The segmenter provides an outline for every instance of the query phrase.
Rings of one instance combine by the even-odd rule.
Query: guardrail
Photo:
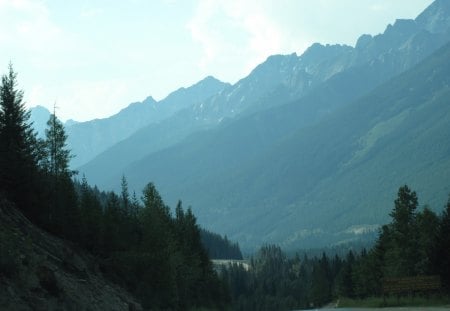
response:
[[[383,291],[383,295],[390,294],[412,293],[421,292],[425,292],[436,291],[441,289],[441,281],[440,276],[433,275],[431,276],[421,276],[409,277],[387,278],[383,278],[383,285],[382,289]]]

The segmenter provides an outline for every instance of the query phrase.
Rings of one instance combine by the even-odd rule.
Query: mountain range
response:
[[[443,205],[449,192],[450,158],[450,109],[448,105],[450,68],[447,63],[450,56],[450,1],[436,0],[414,20],[398,20],[381,34],[374,36],[362,35],[355,46],[314,44],[301,55],[274,55],[256,67],[250,74],[233,85],[225,84],[210,77],[191,88],[176,91],[178,100],[157,103],[151,99],[130,106],[111,118],[67,126],[70,145],[80,160],[72,164],[93,183],[106,190],[119,188],[121,175],[127,176],[130,188],[139,191],[148,181],[153,181],[169,204],[173,205],[179,198],[192,207],[202,225],[239,241],[244,248],[251,248],[262,243],[279,243],[288,248],[327,245],[356,239],[373,233],[387,218],[397,188],[406,182],[417,190],[421,199],[437,210]],[[189,91],[205,82],[212,83],[211,87],[205,87],[194,97],[189,97]]]

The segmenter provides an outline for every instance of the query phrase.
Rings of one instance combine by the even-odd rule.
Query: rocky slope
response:
[[[297,101],[224,123],[218,128],[193,135],[179,144],[144,157],[123,170],[131,188],[139,189],[150,179],[156,184],[167,201],[174,202],[179,198],[192,207],[201,224],[210,229],[232,237],[244,248],[263,243],[277,243],[287,247],[307,247],[339,242],[361,236],[357,232],[376,229],[375,225],[386,222],[397,188],[406,183],[418,192],[421,202],[428,204],[438,212],[448,194],[449,140],[449,68],[448,63],[450,47],[446,45],[417,65],[372,90],[360,86],[359,81],[377,81],[378,74],[391,72],[410,57],[397,57],[384,53],[374,60],[378,65],[346,75],[336,76]],[[376,41],[390,41],[395,32],[402,33],[402,21],[387,29],[385,35],[372,38]],[[355,99],[353,90],[366,90]],[[389,61],[395,65],[383,67]],[[422,52],[414,55],[419,59]],[[353,237],[346,235],[355,232]]]
[[[274,107],[280,107],[296,102],[298,106],[296,113],[297,122],[290,128],[284,126],[275,139],[263,139],[275,144],[281,136],[288,137],[297,130],[318,122],[399,74],[411,68],[449,41],[450,35],[446,27],[450,10],[446,1],[436,1],[414,20],[398,20],[392,25],[388,25],[384,33],[374,36],[362,35],[355,46],[314,44],[301,55],[274,55],[258,66],[246,77],[205,100],[182,110],[161,122],[151,124],[141,129],[103,152],[84,165],[76,168],[87,177],[89,181],[103,189],[118,189],[121,175],[129,176],[133,167],[143,163],[146,168],[145,159],[153,154],[180,144],[184,144],[203,131],[217,129],[237,120]],[[140,191],[145,183],[156,178],[152,174],[140,175],[135,191]],[[230,158],[236,158],[234,149],[228,149],[226,156]],[[237,139],[241,139],[241,130],[231,134]],[[269,118],[266,127],[273,129],[275,125]],[[200,153],[194,158],[201,159],[205,155]],[[192,162],[185,165],[192,166]]]
[[[126,291],[107,280],[100,271],[93,257],[77,249],[72,245],[41,230],[35,226],[22,214],[5,201],[0,198],[0,310],[142,310],[140,304]]]
[[[169,117],[179,111],[185,108],[200,102],[219,92],[229,85],[212,77],[208,77],[187,88],[181,88],[171,93],[164,99],[157,102],[151,96],[141,102],[133,103],[116,114],[108,118],[102,119],[97,119],[85,122],[76,123],[66,128],[68,136],[68,146],[76,156],[71,162],[71,166],[75,168],[87,162],[103,151],[131,135],[137,130],[150,124],[157,123]]]

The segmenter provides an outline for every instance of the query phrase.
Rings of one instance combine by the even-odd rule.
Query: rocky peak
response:
[[[419,28],[415,21],[411,19],[397,19],[394,24],[395,25],[388,25],[384,33],[385,36],[398,37],[405,36],[409,36],[419,31]]]
[[[367,34],[364,34],[359,37],[355,46],[356,50],[365,49],[371,44],[373,38],[371,35]]]
[[[265,62],[264,62],[259,65],[253,70],[249,76],[250,77],[268,76],[294,68],[297,63],[299,59],[296,53],[294,53],[287,55],[273,55],[268,57]]]
[[[148,96],[143,102],[143,103],[148,104],[155,104],[157,102],[152,96]]]
[[[425,9],[415,20],[418,25],[423,29],[427,30],[431,33],[445,33],[450,31],[450,1],[446,0],[435,0],[432,4]]]
[[[228,85],[228,83],[223,82],[216,78],[212,76],[208,76],[203,79],[192,86],[203,85],[213,85],[211,86],[218,85]]]
[[[33,126],[33,127],[38,134],[38,137],[42,137],[41,138],[45,137],[45,130],[47,127],[47,121],[49,120],[50,114],[51,114],[49,110],[42,106],[37,106],[30,109],[30,121],[32,122]]]
[[[306,65],[313,65],[321,62],[330,60],[334,58],[342,56],[345,53],[352,50],[351,46],[337,44],[331,45],[329,44],[323,45],[319,43],[315,43],[309,47],[301,56],[302,63]]]

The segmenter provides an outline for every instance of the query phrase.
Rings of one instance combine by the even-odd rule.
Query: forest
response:
[[[441,289],[437,291],[405,293],[403,294],[427,297],[435,293],[448,303],[450,291],[450,199],[441,215],[437,216],[428,206],[419,211],[417,194],[406,185],[399,188],[398,195],[391,213],[391,222],[381,228],[374,246],[368,250],[364,249],[360,252],[348,251],[346,257],[330,256],[325,253],[318,257],[310,257],[306,254],[289,257],[277,245],[265,245],[250,261],[251,268],[247,270],[237,265],[221,270],[221,276],[229,286],[234,310],[285,310],[315,308],[343,298],[363,301],[373,297],[383,297],[383,279],[393,278],[436,275],[440,279]]]
[[[72,242],[97,257],[101,271],[114,282],[126,288],[140,300],[144,308],[183,310],[200,307],[222,308],[230,302],[227,289],[214,271],[207,250],[202,242],[202,236],[217,255],[228,253],[227,248],[241,257],[238,246],[213,234],[201,230],[190,208],[184,209],[180,200],[173,215],[152,183],[147,184],[139,200],[135,193],[129,194],[126,178],[122,178],[120,194],[102,192],[90,186],[84,176],[80,182],[74,178],[76,173],[69,168],[69,161],[72,156],[66,145],[67,136],[63,125],[53,112],[48,122],[45,139],[38,139],[29,122],[29,115],[23,101],[23,92],[17,89],[17,75],[10,64],[8,74],[2,76],[0,92],[0,198],[2,202],[12,203],[34,223],[51,233]],[[14,277],[13,258],[9,258],[5,250],[0,261],[0,275]]]
[[[438,275],[441,283],[441,294],[448,295],[450,291],[450,199],[441,215],[437,215],[429,207],[419,208],[417,194],[406,185],[400,187],[391,214],[391,222],[381,227],[375,245],[370,249],[357,252],[350,250],[344,258],[323,253],[321,257],[288,256],[276,245],[265,245],[250,260],[250,268],[232,264],[216,273],[209,259],[214,258],[243,259],[238,245],[221,236],[200,228],[192,211],[179,201],[173,212],[163,201],[154,184],[148,183],[139,198],[136,193],[129,193],[126,177],[121,178],[121,193],[103,192],[89,185],[86,178],[76,179],[76,173],[68,167],[72,155],[65,145],[67,137],[63,125],[53,112],[49,120],[45,139],[38,139],[29,122],[29,115],[23,102],[23,92],[17,89],[17,75],[10,64],[8,73],[2,76],[0,91],[0,200],[12,203],[33,222],[47,231],[72,243],[96,256],[101,270],[109,279],[126,288],[141,301],[144,309],[187,310],[196,308],[246,310],[283,310],[319,307],[343,297],[359,299],[382,295],[383,278],[429,275]],[[3,253],[0,262],[0,275],[14,278],[14,268],[9,264],[14,260]]]

